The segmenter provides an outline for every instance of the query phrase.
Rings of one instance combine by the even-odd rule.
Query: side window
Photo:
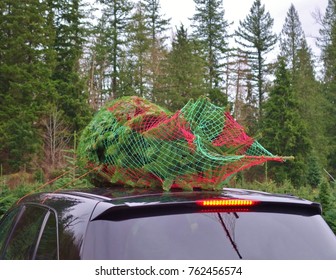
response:
[[[45,217],[48,212],[48,210],[44,208],[35,206],[26,206],[23,212],[12,233],[4,254],[4,259],[12,259],[18,260],[31,259],[33,258],[40,231],[42,227]]]
[[[6,242],[11,231],[13,225],[18,213],[21,208],[18,207],[14,209],[7,213],[5,217],[3,217],[2,221],[0,224],[0,260],[2,257],[2,253],[4,249]]]
[[[46,260],[57,260],[58,258],[58,244],[57,239],[58,241],[57,232],[57,223],[55,215],[52,211],[49,211],[49,215],[40,240],[38,246],[38,248],[36,254],[35,259]]]

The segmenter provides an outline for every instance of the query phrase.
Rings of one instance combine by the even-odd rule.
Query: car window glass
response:
[[[238,259],[237,254],[233,248],[231,243],[216,216],[207,217],[203,215],[185,214],[187,215],[179,215],[157,216],[145,218],[125,220],[120,222],[108,221],[95,221],[90,223],[87,234],[86,242],[84,245],[84,258],[95,259],[219,259],[223,258],[232,259]]]
[[[48,260],[54,260],[58,259],[57,233],[56,218],[54,213],[50,211],[50,215],[49,216],[45,227],[44,228],[42,236],[38,246],[38,248],[35,259]]]
[[[0,225],[0,258],[5,245],[7,239],[12,227],[13,223],[20,208],[18,207],[7,213],[9,214],[7,214],[3,219]]]
[[[118,221],[98,220],[90,222],[83,250],[83,257],[89,259],[240,259],[336,259],[336,243],[335,236],[320,216],[305,216],[280,213],[255,213],[251,212],[227,213],[220,213],[211,212],[207,213],[183,214],[130,219]]]
[[[25,208],[25,209],[15,227],[10,239],[4,255],[4,259],[12,259],[19,260],[28,259],[32,259],[35,249],[36,244],[43,221],[48,210],[40,207],[29,206]]]

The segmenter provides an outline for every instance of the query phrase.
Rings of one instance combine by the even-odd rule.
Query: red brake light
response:
[[[208,199],[204,200],[200,200],[196,202],[199,206],[208,207],[231,207],[244,206],[244,207],[248,206],[252,206],[258,203],[257,202],[257,201],[252,200],[236,199]]]

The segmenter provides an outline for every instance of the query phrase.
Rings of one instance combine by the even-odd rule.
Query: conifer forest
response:
[[[67,178],[53,182],[56,188],[79,175],[81,171],[76,162],[76,150],[81,133],[97,111],[108,101],[125,96],[140,96],[171,111],[178,111],[190,100],[205,96],[214,104],[226,108],[248,133],[275,155],[293,156],[294,160],[283,163],[272,162],[237,173],[229,182],[230,186],[293,194],[322,203],[323,215],[336,233],[336,0],[328,0],[327,8],[314,15],[319,28],[319,36],[316,41],[319,55],[314,55],[302,27],[298,10],[293,4],[289,6],[280,34],[274,31],[274,20],[268,10],[268,1],[255,0],[246,15],[234,30],[226,17],[224,0],[194,0],[195,10],[190,26],[172,26],[171,19],[167,17],[158,0],[0,0],[0,216],[19,197],[68,171]],[[84,177],[73,184],[88,184]]]

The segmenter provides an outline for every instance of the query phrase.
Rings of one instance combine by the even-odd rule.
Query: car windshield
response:
[[[307,216],[273,213],[254,213],[248,212],[224,213],[195,213],[158,216],[117,221],[101,220],[92,221],[89,226],[82,256],[87,259],[189,259],[316,259],[336,259],[336,245],[335,236],[320,215]]]

